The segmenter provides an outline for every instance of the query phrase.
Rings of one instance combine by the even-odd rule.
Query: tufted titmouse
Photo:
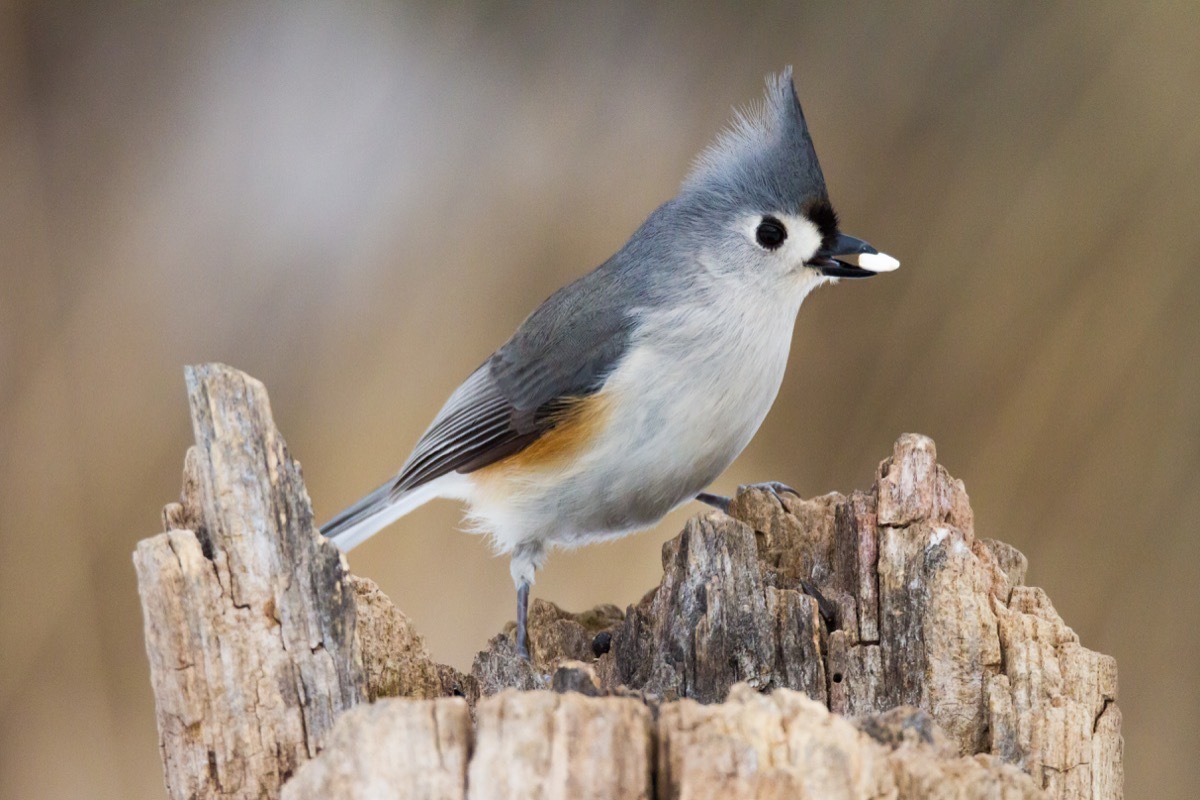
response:
[[[321,531],[345,552],[411,510],[438,496],[466,501],[470,529],[490,535],[498,553],[511,553],[511,573],[518,591],[517,647],[527,657],[526,614],[529,588],[551,545],[571,547],[644,529],[693,497],[721,506],[722,499],[702,492],[749,443],[774,401],[785,370],[795,317],[806,294],[821,284],[894,270],[900,262],[840,231],[789,70],[768,79],[763,106],[744,113],[701,155],[676,197],[659,206],[610,260],[552,295],[449,397],[397,476],[328,522]]]

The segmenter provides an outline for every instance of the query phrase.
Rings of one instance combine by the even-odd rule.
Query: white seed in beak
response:
[[[881,273],[895,271],[901,265],[898,260],[884,253],[859,253],[836,256],[837,260],[877,273]]]

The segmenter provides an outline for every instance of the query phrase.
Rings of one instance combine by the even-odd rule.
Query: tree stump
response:
[[[306,491],[272,421],[262,385],[229,368],[211,365],[187,371],[197,445],[186,458],[183,499],[163,512],[167,532],[142,542],[135,553],[167,785],[172,797],[403,798],[742,798],[810,796],[860,798],[1120,798],[1123,758],[1114,661],[1083,648],[1040,589],[1024,586],[1025,558],[1008,544],[977,538],[965,488],[939,465],[931,439],[902,435],[868,490],[803,499],[743,488],[727,513],[700,513],[663,549],[663,581],[634,607],[603,606],[574,615],[538,599],[530,610],[531,663],[516,656],[510,624],[477,658],[469,676],[434,662],[411,624],[370,581],[351,576],[333,548],[314,530]]]
[[[273,797],[295,769],[320,751],[338,715],[365,697],[366,681],[355,649],[356,607],[344,563],[335,547],[314,532],[310,502],[298,469],[274,425],[265,388],[257,381],[224,366],[206,365],[187,369],[186,378],[196,445],[186,454],[182,500],[163,509],[165,532],[139,543],[135,556],[167,788],[172,798],[215,797]]]

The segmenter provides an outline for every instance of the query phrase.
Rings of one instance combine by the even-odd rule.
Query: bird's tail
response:
[[[321,527],[320,532],[334,543],[343,552],[347,552],[399,518],[437,496],[438,492],[432,482],[394,496],[391,492],[395,481],[389,481],[338,514]]]

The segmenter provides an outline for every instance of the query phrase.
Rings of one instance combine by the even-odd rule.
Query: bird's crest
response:
[[[762,101],[735,112],[734,121],[698,158],[682,187],[683,192],[702,192],[739,204],[756,205],[765,211],[798,211],[809,202],[827,199],[826,186],[799,100],[792,81],[792,71],[789,66],[780,73],[768,77]]]

